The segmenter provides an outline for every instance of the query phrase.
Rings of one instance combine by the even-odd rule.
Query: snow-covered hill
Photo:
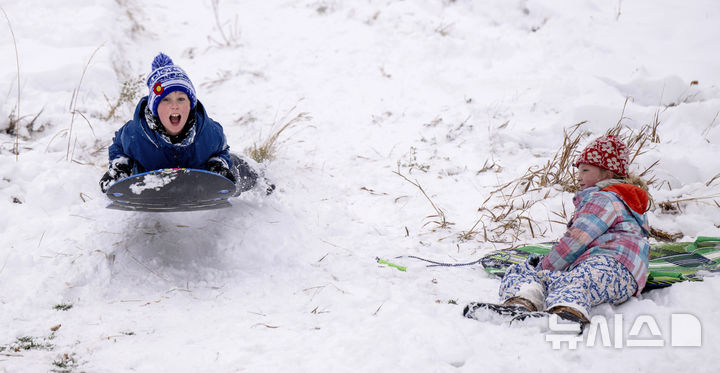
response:
[[[499,226],[482,216],[504,199],[491,191],[523,175],[529,167],[544,165],[562,145],[564,132],[579,122],[586,136],[598,136],[621,121],[631,131],[656,123],[658,140],[635,159],[635,173],[651,167],[656,180],[651,191],[656,202],[683,200],[673,215],[657,205],[649,214],[652,227],[691,240],[700,235],[720,236],[720,145],[720,59],[714,46],[720,38],[720,4],[715,1],[537,1],[424,0],[420,1],[143,1],[0,1],[10,23],[0,21],[0,211],[0,371],[147,372],[303,372],[606,371],[609,365],[625,371],[716,371],[712,363],[720,353],[720,277],[653,291],[617,307],[599,306],[594,312],[610,320],[623,314],[625,343],[633,320],[649,314],[658,322],[665,347],[585,347],[555,350],[536,327],[516,328],[464,319],[460,312],[468,301],[496,301],[498,282],[477,266],[432,269],[409,259],[396,259],[408,272],[378,265],[374,259],[413,255],[446,262],[470,262],[494,248],[555,239],[564,231],[558,213],[570,206],[571,194],[554,189],[529,211],[534,230],[525,225],[487,241],[483,232]],[[133,91],[145,95],[144,79],[157,52],[164,51],[188,72],[211,116],[223,124],[232,150],[240,152],[262,141],[302,112],[312,117],[282,132],[275,159],[258,165],[279,188],[268,198],[257,190],[235,199],[232,209],[190,213],[149,214],[108,211],[97,183],[107,166],[107,145],[134,108]],[[671,314],[690,313],[702,323],[702,347],[671,347]],[[15,135],[18,101],[16,48],[20,67],[19,138]]]

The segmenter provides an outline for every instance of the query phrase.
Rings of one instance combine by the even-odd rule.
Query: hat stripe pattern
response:
[[[580,164],[587,164],[603,168],[613,172],[623,177],[627,176],[629,162],[627,146],[621,141],[617,137],[609,135],[600,137],[591,142],[581,153],[574,163],[576,168]]]
[[[195,90],[193,85],[185,71],[174,63],[167,55],[160,53],[154,59],[152,65],[152,71],[148,77],[147,81],[147,85],[149,89],[148,101],[148,105],[151,109],[153,115],[157,116],[157,107],[164,97],[174,91],[180,91],[185,93],[188,97],[191,103],[191,109],[195,107],[197,100]]]

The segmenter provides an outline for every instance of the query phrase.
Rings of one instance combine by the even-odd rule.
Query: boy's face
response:
[[[173,91],[164,97],[159,103],[157,108],[158,116],[167,133],[172,136],[179,134],[183,129],[188,119],[191,105],[189,98],[184,92],[178,91]]]
[[[578,166],[577,179],[580,190],[582,190],[594,186],[600,181],[610,179],[614,177],[613,172],[599,167],[587,164],[582,163]]]

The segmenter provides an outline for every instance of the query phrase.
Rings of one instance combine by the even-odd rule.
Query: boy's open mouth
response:
[[[179,125],[181,120],[181,115],[179,114],[171,114],[169,118],[170,121],[172,125]]]

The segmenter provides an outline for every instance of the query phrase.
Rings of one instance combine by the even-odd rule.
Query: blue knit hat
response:
[[[185,93],[188,97],[191,103],[191,109],[195,107],[197,100],[195,90],[193,85],[185,71],[178,66],[174,65],[173,61],[165,54],[159,53],[154,59],[152,63],[152,70],[147,80],[147,85],[149,89],[148,104],[152,111],[153,115],[158,116],[157,107],[161,100],[170,93],[174,91],[180,91]]]

